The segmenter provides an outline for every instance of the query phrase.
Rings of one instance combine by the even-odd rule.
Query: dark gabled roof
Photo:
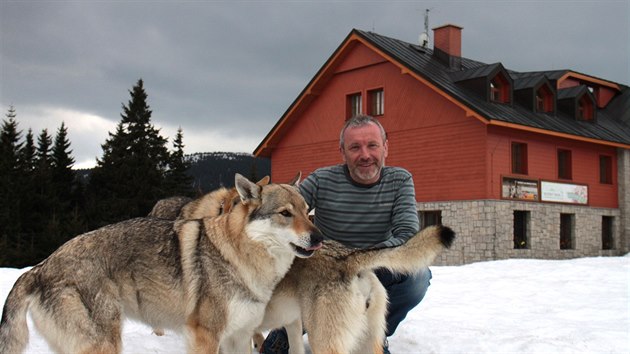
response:
[[[557,99],[571,99],[582,96],[584,94],[589,90],[584,86],[582,85],[578,85],[580,86],[575,86],[558,90],[557,93]]]
[[[630,127],[630,89],[626,88],[617,97],[608,104],[605,111],[613,117],[619,117],[621,121]]]
[[[513,84],[514,82],[513,88],[516,92],[517,90],[530,89],[534,89],[538,87],[544,83],[548,81],[547,77],[543,75],[532,76],[522,77],[515,77],[513,72],[510,72],[510,75],[513,79]]]
[[[616,83],[621,92],[614,97],[605,109],[598,109],[596,122],[579,121],[562,112],[558,112],[554,115],[533,112],[517,104],[510,105],[488,102],[480,95],[457,83],[463,80],[470,79],[486,72],[493,72],[500,63],[490,65],[461,57],[461,68],[450,68],[434,57],[432,49],[425,49],[413,44],[374,33],[356,29],[352,31],[400,64],[450,95],[485,119],[592,139],[606,141],[626,145],[630,144],[630,94],[630,87]],[[516,81],[544,77],[553,82],[574,71],[566,70],[558,70],[520,73],[508,70],[510,77]],[[527,85],[532,83],[523,81],[518,85]]]
[[[502,63],[495,63],[493,64],[483,65],[450,73],[450,76],[453,81],[456,82],[464,81],[473,79],[484,78],[491,76],[495,74],[499,71],[503,69]]]

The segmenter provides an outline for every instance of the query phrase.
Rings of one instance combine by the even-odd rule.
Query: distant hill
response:
[[[184,156],[188,163],[190,163],[189,174],[194,177],[193,188],[197,193],[205,193],[220,187],[232,187],[234,184],[234,177],[236,172],[254,181],[271,174],[271,163],[269,159],[265,158],[257,158],[250,154],[244,153],[218,152],[211,152],[209,153],[196,153]]]
[[[231,188],[234,184],[234,177],[236,172],[254,181],[271,174],[271,163],[269,159],[265,158],[257,158],[250,154],[244,153],[220,152],[207,152],[205,153],[197,153],[185,155],[185,159],[190,165],[188,172],[193,178],[193,189],[196,194],[203,194],[223,186]],[[92,169],[80,169],[76,171],[78,179],[84,182],[88,179]]]

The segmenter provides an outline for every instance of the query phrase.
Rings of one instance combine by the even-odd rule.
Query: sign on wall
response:
[[[539,196],[538,181],[534,180],[521,179],[517,178],[503,177],[502,186],[502,197],[506,199],[512,199],[532,201],[539,201]]]
[[[544,181],[541,181],[541,201],[564,203],[579,204],[588,204],[588,186],[584,185]]]

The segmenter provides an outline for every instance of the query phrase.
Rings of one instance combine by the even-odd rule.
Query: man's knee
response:
[[[393,274],[387,271],[377,271],[376,273],[382,283],[387,290],[390,304],[394,307],[405,307],[412,308],[421,302],[429,286],[432,275],[429,267],[411,275]]]
[[[422,301],[430,285],[430,281],[432,277],[431,271],[427,267],[419,272],[408,276],[400,285],[398,290],[394,296],[400,296],[400,302],[406,305],[410,308],[414,307]]]
[[[431,276],[431,271],[427,268],[419,272],[411,275],[394,274],[384,271],[379,270],[376,273],[386,289],[388,294],[389,300],[387,320],[387,336],[393,334],[401,321],[406,317],[407,313],[419,304],[423,299],[430,284]]]

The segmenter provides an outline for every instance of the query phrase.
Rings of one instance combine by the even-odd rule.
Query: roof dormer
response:
[[[538,113],[555,114],[556,110],[556,101],[555,96],[556,94],[552,84],[546,76],[542,75],[531,77],[526,77],[514,80],[514,100],[529,110]]]
[[[618,84],[605,80],[571,71],[567,71],[562,76],[557,79],[557,85],[558,89],[561,89],[583,85],[587,86],[590,90],[593,97],[598,108],[603,108],[620,92],[620,88]]]
[[[490,102],[501,103],[512,103],[512,87],[511,80],[508,80],[509,76],[507,76],[504,70],[496,73],[494,76],[489,78],[488,93],[488,97]]]
[[[568,114],[576,120],[585,121],[596,121],[596,102],[594,97],[586,85],[580,85],[558,90],[558,109]]]
[[[513,80],[500,62],[495,64],[485,65],[462,71],[452,73],[453,80],[459,85],[477,93],[482,96],[488,102],[507,104],[511,104],[513,100]]]

